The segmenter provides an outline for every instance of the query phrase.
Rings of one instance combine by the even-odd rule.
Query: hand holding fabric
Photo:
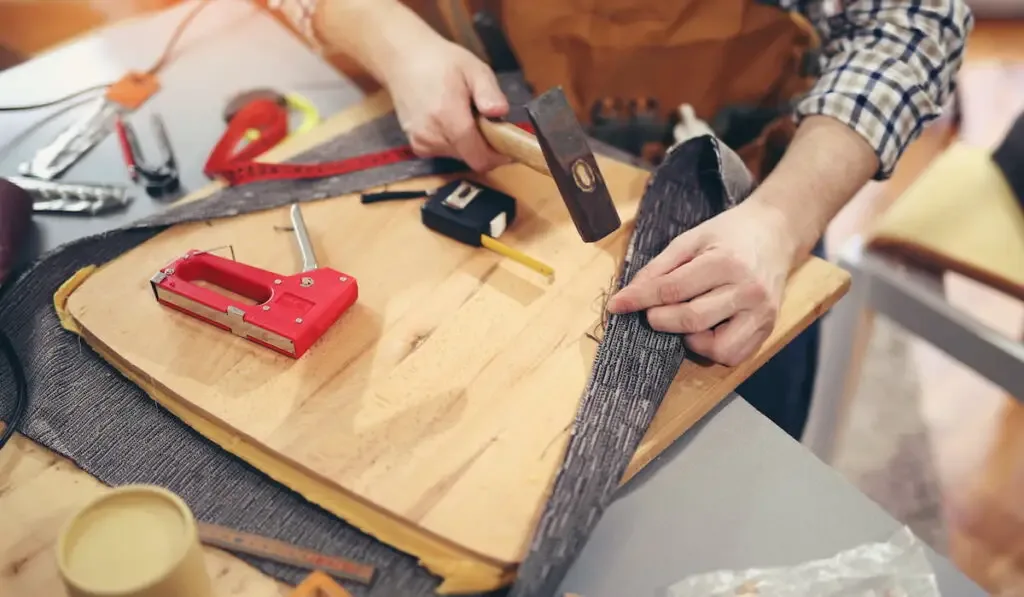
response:
[[[869,181],[880,165],[871,145],[858,133],[840,121],[826,116],[811,116],[802,120],[786,155],[747,200],[677,237],[626,286],[611,298],[607,308],[614,313],[645,311],[650,326],[661,331],[684,334],[686,344],[692,351],[724,365],[734,366],[753,355],[769,336],[775,324],[789,273],[798,260],[808,255],[836,213]]]
[[[777,317],[787,277],[797,250],[796,243],[789,237],[783,215],[776,209],[752,199],[719,215],[677,237],[663,252],[640,271],[629,284],[609,299],[608,310],[614,314],[645,310],[649,326],[659,331],[682,334],[689,349],[714,361],[733,367],[755,353],[771,333]]]

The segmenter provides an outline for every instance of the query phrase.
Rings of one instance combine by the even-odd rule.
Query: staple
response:
[[[234,250],[233,245],[229,244],[230,245],[223,245],[215,247],[209,249],[201,250],[197,251],[196,254],[215,253],[213,252],[217,251],[224,249],[229,249],[232,261],[237,261]]]

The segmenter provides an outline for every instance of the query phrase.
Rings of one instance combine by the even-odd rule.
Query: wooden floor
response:
[[[945,524],[949,530],[949,553],[954,562],[985,589],[1001,597],[1024,596],[1024,406],[967,368],[927,344],[914,339],[912,351],[921,383],[922,416],[929,430],[943,494]],[[866,228],[959,132],[950,117],[944,117],[931,126],[907,153],[890,182],[870,185],[834,220],[827,237],[830,250],[839,247],[844,240]],[[960,277],[948,276],[946,280],[948,297],[955,305],[1012,337],[1020,337],[1024,328],[1024,304]],[[968,46],[966,68],[994,60],[1024,61],[1024,22],[983,22],[978,24]]]

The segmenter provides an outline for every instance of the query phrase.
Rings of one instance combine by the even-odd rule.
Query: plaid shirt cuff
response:
[[[267,0],[268,8],[278,13],[313,46],[316,51],[321,52],[322,47],[316,33],[313,20],[317,7],[318,0]]]
[[[954,77],[961,64],[966,37],[973,26],[973,16],[962,0],[893,2],[860,0],[851,2],[845,12],[825,25],[828,31],[823,72],[816,84],[795,106],[797,120],[812,115],[830,116],[848,125],[872,146],[881,164],[874,179],[881,181],[890,177],[899,159],[911,142],[919,136],[926,124],[938,117],[955,87]]]
[[[925,123],[937,117],[939,110],[933,99],[919,86],[919,80],[910,67],[893,59],[885,58],[876,66],[867,68],[853,61],[825,73],[811,91],[795,106],[798,120],[811,115],[823,115],[832,117],[846,124],[863,137],[875,151],[880,163],[875,179],[882,180],[891,176],[897,162],[911,141],[919,135]]]

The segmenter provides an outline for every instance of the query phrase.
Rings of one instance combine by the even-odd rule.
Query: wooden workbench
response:
[[[18,437],[0,456],[0,508],[7,526],[0,533],[0,595],[62,595],[63,591],[57,578],[52,549],[61,523],[86,501],[104,490],[103,485],[65,460],[24,438]],[[631,467],[629,476],[651,460],[669,443],[711,408],[766,358],[812,319],[820,315],[846,289],[847,277],[836,268],[815,259],[797,271],[788,292],[784,314],[777,331],[760,355],[740,368],[704,367],[688,364],[691,381],[682,389],[684,398],[666,405],[655,422],[651,437],[658,441],[645,441]],[[214,550],[208,550],[210,565],[220,591],[225,595],[272,595],[283,593],[283,587],[237,559]],[[376,97],[356,109],[345,112],[309,135],[278,147],[267,159],[280,158],[302,150],[387,110],[389,104],[381,97]],[[190,198],[206,196],[219,186],[212,185]]]
[[[13,528],[0,532],[0,595],[62,595],[53,559],[53,547],[61,523],[86,501],[104,490],[104,486],[66,460],[22,437],[18,437],[0,456],[0,509]],[[847,277],[836,268],[819,260],[811,260],[794,273],[777,330],[760,354],[748,363],[734,369],[686,364],[691,379],[681,390],[686,398],[666,402],[627,476],[631,476],[670,443],[666,438],[677,436],[699,419],[763,361],[810,321],[831,305],[846,289]],[[238,559],[217,550],[208,549],[208,562],[222,594],[258,596],[282,594],[286,588]],[[294,153],[388,110],[391,106],[385,96],[375,96],[362,104],[335,117],[308,135],[281,145],[264,159],[271,160]],[[219,187],[212,185],[188,199],[206,196]]]

